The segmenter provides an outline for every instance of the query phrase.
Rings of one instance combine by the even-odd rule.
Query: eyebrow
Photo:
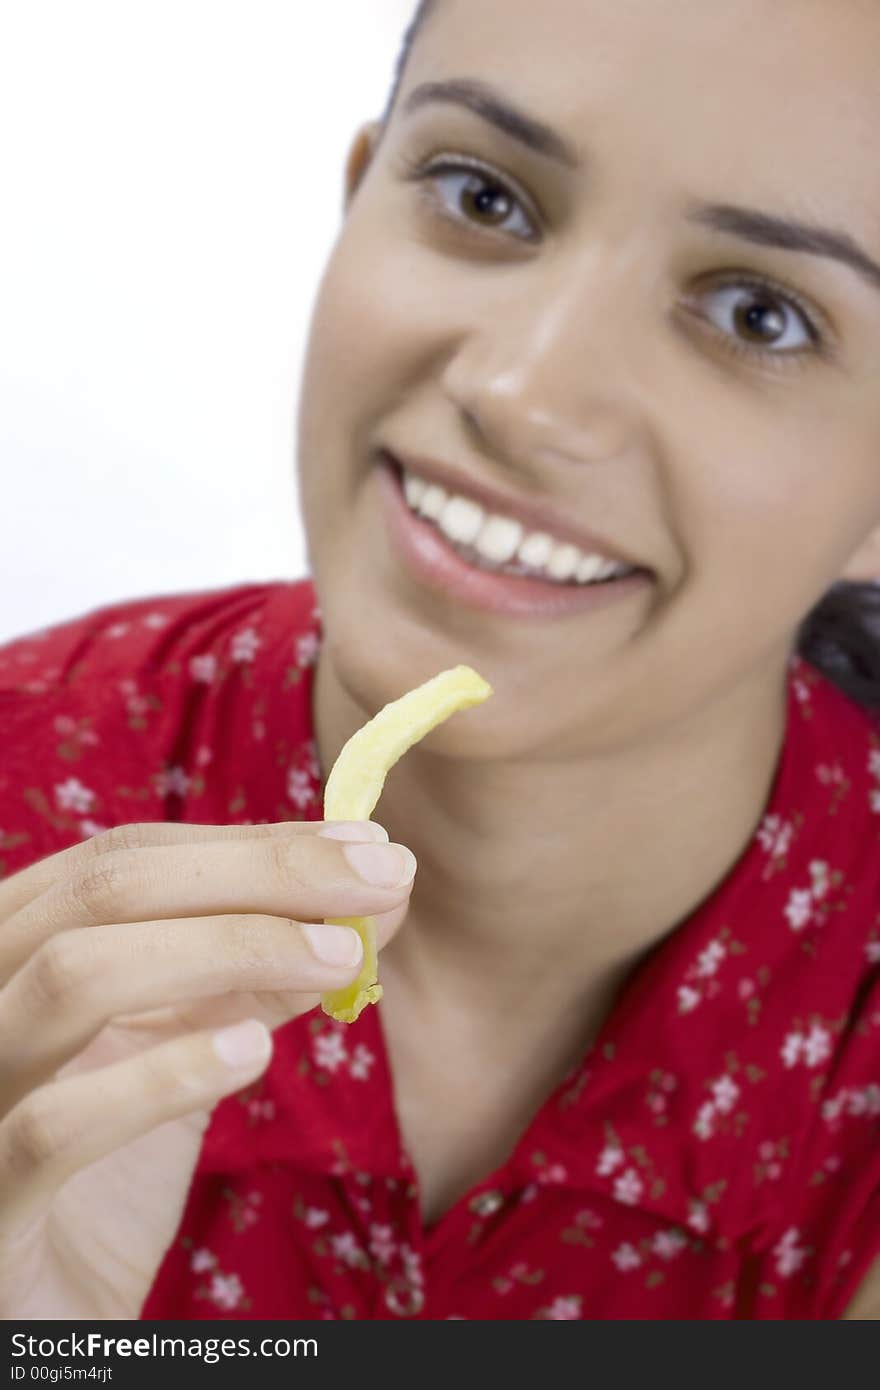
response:
[[[848,266],[874,287],[880,289],[880,267],[848,233],[815,225],[773,216],[757,210],[724,204],[700,204],[691,209],[689,220],[719,232],[734,235],[755,244],[831,258]]]
[[[439,82],[426,82],[416,87],[408,97],[403,106],[404,113],[409,114],[429,104],[450,104],[464,107],[535,152],[572,168],[578,167],[579,161],[572,147],[553,129],[529,115],[503,98],[489,85],[478,80],[457,79]]]
[[[880,289],[880,265],[846,232],[776,216],[758,210],[726,204],[696,204],[689,211],[689,220],[715,231],[736,236],[753,244],[829,258],[848,266],[875,288]],[[487,83],[472,78],[420,83],[402,105],[406,115],[432,104],[457,105],[469,110],[526,147],[571,169],[580,168],[580,161],[572,146],[555,130],[511,103]]]

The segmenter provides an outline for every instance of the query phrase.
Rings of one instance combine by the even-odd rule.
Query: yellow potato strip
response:
[[[493,694],[492,687],[470,667],[459,666],[443,672],[389,704],[350,738],[337,758],[325,785],[324,820],[369,820],[381,794],[388,772],[407,750],[456,712],[481,703]],[[339,1022],[354,1023],[366,1005],[379,1001],[383,992],[377,981],[377,956],[374,918],[334,919],[357,930],[365,946],[362,972],[351,986],[322,996],[323,1011]]]

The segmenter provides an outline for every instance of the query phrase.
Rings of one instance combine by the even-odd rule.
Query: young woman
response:
[[[880,667],[867,623],[880,563],[880,183],[876,160],[880,8],[857,0],[738,0],[658,6],[651,0],[434,0],[415,16],[386,115],[357,133],[346,169],[347,211],[317,302],[302,396],[299,469],[312,575],[304,581],[122,604],[8,646],[2,654],[0,806],[0,1313],[8,1317],[834,1318],[880,1314],[880,877]],[[322,822],[322,781],[347,737],[389,700],[458,662],[475,666],[496,694],[418,744],[389,778],[373,827]],[[359,958],[350,931],[325,920],[370,913],[379,923],[383,1001],[347,1028],[315,1010],[318,992],[354,978]]]

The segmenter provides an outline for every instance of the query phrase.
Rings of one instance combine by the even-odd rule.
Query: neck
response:
[[[394,976],[429,1007],[438,996],[453,1000],[461,1012],[502,1019],[526,1005],[560,1017],[604,1003],[633,967],[712,893],[743,855],[766,807],[785,734],[786,686],[784,670],[738,689],[723,703],[635,748],[544,765],[537,760],[471,764],[412,749],[393,771],[375,816],[393,839],[412,848],[419,866],[407,922],[382,954]],[[315,675],[313,716],[319,760],[325,776],[346,740],[367,718],[339,682],[324,645]]]

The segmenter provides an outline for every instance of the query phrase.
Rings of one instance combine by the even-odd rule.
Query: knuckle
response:
[[[7,1117],[5,1124],[8,1128],[7,1148],[9,1159],[14,1169],[25,1175],[31,1173],[35,1166],[56,1166],[70,1149],[72,1138],[70,1125],[44,1090],[37,1090],[22,1100]]]
[[[37,1005],[56,1007],[76,992],[83,979],[84,963],[77,931],[58,933],[44,943],[31,959],[27,970],[29,991]]]
[[[267,939],[267,920],[259,915],[243,915],[228,916],[224,921],[228,952],[236,973],[243,975],[265,972],[278,964],[278,952]]]
[[[128,860],[121,854],[115,853],[104,856],[72,879],[68,886],[68,896],[71,905],[79,917],[83,915],[89,920],[99,920],[108,916],[118,915],[123,905],[124,885],[129,881]]]
[[[309,876],[305,869],[305,859],[310,847],[306,839],[280,836],[266,841],[266,849],[274,875],[285,890],[298,887],[305,888],[309,886]]]
[[[153,1111],[158,1110],[169,1097],[169,1092],[173,1090],[176,1078],[174,1068],[169,1066],[165,1060],[153,1052],[148,1051],[139,1058],[138,1088],[141,1100]]]
[[[117,853],[121,851],[130,852],[148,847],[150,826],[146,824],[136,822],[114,826],[100,833],[89,841],[90,853],[96,857]]]
[[[188,1064],[186,1054],[177,1049],[173,1061],[164,1048],[145,1052],[139,1060],[139,1076],[138,1081],[139,1099],[146,1112],[154,1116],[160,1116],[175,1108],[179,1102],[202,1098],[205,1090],[205,1079],[198,1067]]]

